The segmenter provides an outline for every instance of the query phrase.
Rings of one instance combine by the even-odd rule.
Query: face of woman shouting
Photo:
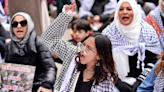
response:
[[[81,64],[86,65],[84,64],[88,65],[95,66],[96,62],[96,61],[100,59],[98,54],[97,51],[95,43],[95,38],[94,37],[90,37],[86,39],[81,46],[81,50],[80,55],[81,53],[80,58],[80,60]]]
[[[123,2],[120,7],[119,10],[118,14],[119,20],[122,25],[129,25],[133,20],[133,11],[131,5],[127,2]]]
[[[27,32],[28,28],[28,27],[26,19],[22,16],[20,15],[16,15],[18,16],[15,16],[12,22],[12,24],[13,32],[18,39],[20,39],[24,37]]]
[[[78,54],[79,60],[78,58],[74,59],[77,61],[79,71],[83,71],[83,78],[85,75],[87,81],[88,79],[88,75],[90,76],[89,80],[92,77],[96,79],[100,79],[106,73],[114,72],[110,74],[114,74],[115,69],[114,64],[114,62],[112,56],[112,48],[111,41],[105,36],[99,33],[95,33],[97,32],[94,33],[89,35],[83,43],[78,43],[77,46]]]

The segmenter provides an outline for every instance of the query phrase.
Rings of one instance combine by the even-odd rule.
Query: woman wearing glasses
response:
[[[65,31],[68,25],[75,13],[75,8],[76,6],[74,1],[72,5],[65,5],[63,9],[63,12],[58,15],[58,16],[41,36],[43,40],[52,52],[54,52],[63,62],[63,66],[59,75],[56,81],[55,82],[54,88],[54,92],[114,92],[114,85],[117,79],[117,76],[115,72],[114,62],[112,57],[111,46],[110,40],[106,37],[101,34],[97,33],[94,33],[89,36],[83,43],[84,44],[80,43],[79,42],[78,47],[66,41],[62,40],[61,39],[61,38]]]
[[[34,24],[31,18],[28,14],[21,12],[19,12],[14,15],[13,16],[11,20],[11,26],[10,31],[11,39],[12,39],[10,43],[6,45],[6,51],[5,62],[8,63],[13,63],[20,64],[31,65],[36,66],[36,68],[33,86],[32,92],[52,92],[54,81],[55,83],[56,73],[56,67],[52,56],[50,52],[41,39],[37,36],[35,31],[33,30],[34,28]]]

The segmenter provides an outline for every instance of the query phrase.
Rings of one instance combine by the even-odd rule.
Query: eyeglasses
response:
[[[88,55],[90,53],[95,53],[97,52],[93,52],[90,48],[86,47],[85,46],[85,45],[80,42],[77,44],[77,49],[78,51],[77,52],[83,51],[85,55]]]
[[[18,23],[20,23],[22,27],[25,27],[27,25],[27,21],[25,20],[21,20],[23,21],[18,22],[14,21],[11,23],[12,27],[17,27],[18,25]]]

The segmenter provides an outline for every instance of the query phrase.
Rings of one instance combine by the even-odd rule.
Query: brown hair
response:
[[[164,65],[164,51],[163,51],[160,56],[157,57],[161,59],[160,63],[156,65],[154,71],[155,69],[155,73],[157,76],[159,72],[162,71],[162,75],[163,75]]]
[[[97,85],[100,83],[98,82],[102,82],[109,79],[106,78],[108,77],[108,73],[112,74],[111,75],[110,77],[114,78],[113,79],[113,83],[116,83],[117,79],[117,76],[114,63],[112,55],[112,48],[111,41],[105,36],[99,33],[95,33],[97,32],[94,33],[89,35],[89,37],[95,37],[95,40],[96,48],[98,52],[98,54],[100,58],[100,66],[96,67],[94,76],[89,80],[93,80],[96,79],[96,81],[95,85]],[[86,65],[83,65],[79,62],[77,62],[78,66],[78,70],[81,71],[83,71],[86,67]],[[79,55],[75,58],[79,57],[80,53],[77,54]]]

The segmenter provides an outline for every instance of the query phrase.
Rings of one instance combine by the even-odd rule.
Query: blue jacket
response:
[[[144,82],[143,80],[142,83],[138,86],[137,91],[138,92],[153,92],[154,88],[154,81],[156,78],[157,77],[154,72],[154,68],[153,67],[150,73],[149,71],[149,73],[145,79],[144,78]],[[158,60],[156,64],[154,65],[156,65],[162,60]]]

